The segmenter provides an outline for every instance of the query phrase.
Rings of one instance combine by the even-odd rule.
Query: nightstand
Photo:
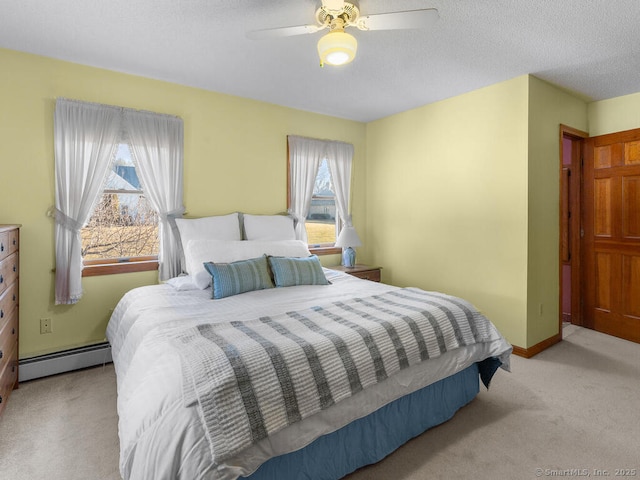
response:
[[[377,282],[380,282],[381,278],[381,267],[372,266],[360,264],[356,264],[354,267],[334,266],[326,267],[334,270],[344,272],[359,278]]]

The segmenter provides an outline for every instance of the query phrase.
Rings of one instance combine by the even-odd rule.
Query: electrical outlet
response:
[[[41,334],[45,334],[52,333],[52,319],[50,318],[41,318],[40,321],[40,332]]]

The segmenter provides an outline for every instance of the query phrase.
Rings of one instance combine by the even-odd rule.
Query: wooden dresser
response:
[[[18,322],[19,314],[18,309],[19,241],[19,225],[0,225],[0,415],[4,409],[11,391],[18,386]]]

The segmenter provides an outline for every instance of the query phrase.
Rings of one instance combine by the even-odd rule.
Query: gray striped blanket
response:
[[[173,342],[180,354],[184,375],[184,398],[186,405],[198,404],[215,462],[219,463],[231,457],[250,445],[291,424],[308,417],[416,363],[440,356],[447,351],[471,344],[490,341],[492,324],[468,303],[458,298],[412,288],[406,288],[375,295],[252,320],[204,324],[181,331]]]

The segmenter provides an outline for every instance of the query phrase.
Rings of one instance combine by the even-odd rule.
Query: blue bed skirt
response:
[[[479,391],[479,369],[476,363],[464,370],[404,397],[398,399],[374,412],[343,427],[335,432],[320,437],[303,449],[273,458],[266,462],[247,479],[254,480],[337,480],[363,466],[378,462],[412,438],[419,435],[425,431],[452,418],[456,411],[474,399]]]

